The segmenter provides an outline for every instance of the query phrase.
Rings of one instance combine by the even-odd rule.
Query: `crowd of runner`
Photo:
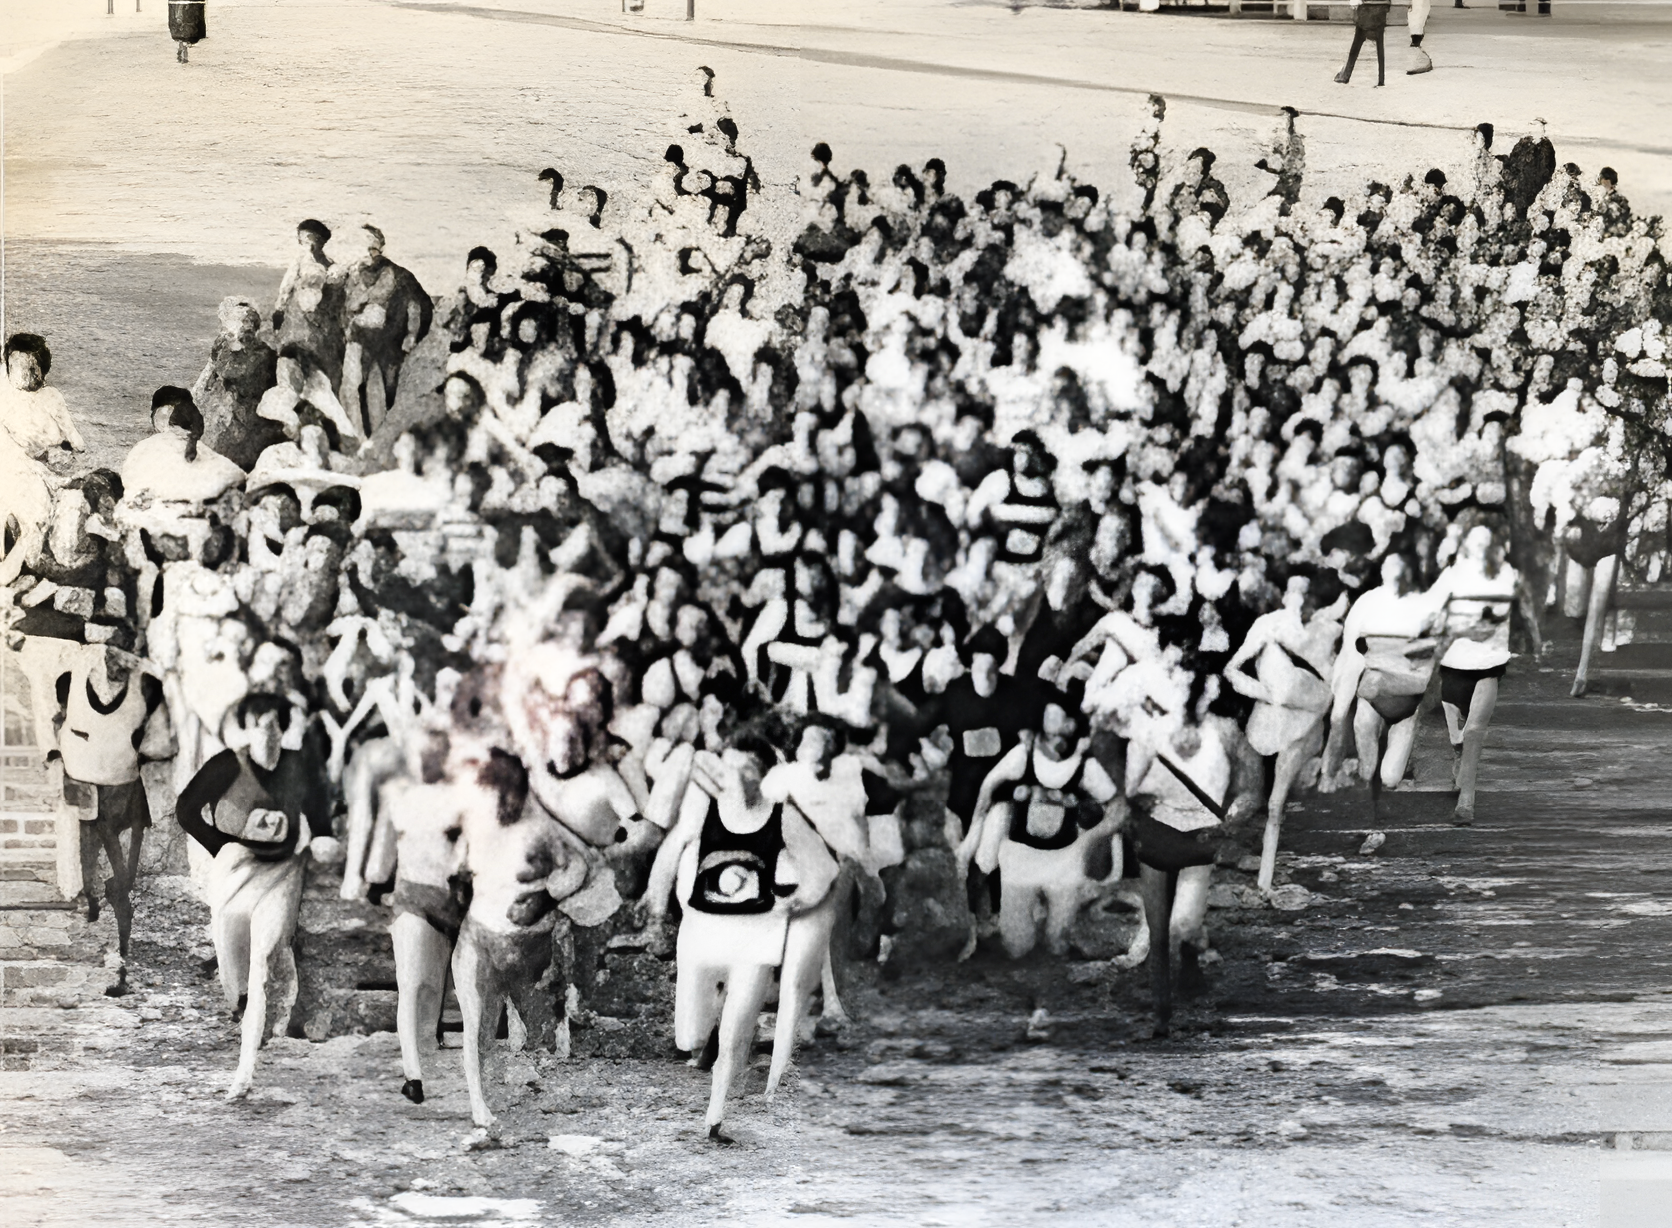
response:
[[[957,196],[937,160],[876,185],[819,145],[798,194],[765,191],[705,73],[702,110],[685,118],[652,193],[633,201],[543,170],[541,211],[510,261],[473,249],[459,291],[433,300],[367,225],[352,240],[308,219],[273,307],[228,299],[210,360],[194,386],[157,389],[150,434],[115,469],[77,470],[78,438],[38,336],[9,338],[0,466],[8,640],[34,685],[37,742],[62,762],[66,805],[82,808],[84,900],[96,912],[100,852],[125,956],[142,830],[169,808],[189,836],[229,1002],[248,997],[237,1092],[247,1089],[268,1011],[265,969],[288,960],[306,860],[341,869],[343,894],[391,907],[407,1095],[422,1099],[422,1054],[451,972],[463,1011],[474,1114],[485,1125],[477,1046],[508,997],[531,1041],[563,1043],[565,942],[598,925],[678,960],[675,1042],[716,1064],[712,1130],[778,970],[777,1082],[815,993],[838,1012],[829,951],[910,965],[966,957],[990,936],[1011,956],[1064,947],[1081,909],[1125,891],[1147,918],[1125,962],[1150,961],[1163,1029],[1172,985],[1208,956],[1207,887],[1223,836],[1264,814],[1260,888],[1272,889],[1281,818],[1293,787],[1339,785],[1349,753],[1374,791],[1403,780],[1423,699],[1437,688],[1455,758],[1456,822],[1472,821],[1483,742],[1516,624],[1536,652],[1553,551],[1595,546],[1658,572],[1665,545],[1663,462],[1639,444],[1666,381],[1660,327],[1669,295],[1654,223],[1634,219],[1607,172],[1590,188],[1531,139],[1498,158],[1483,126],[1465,190],[1440,173],[1320,204],[1303,198],[1304,142],[1289,115],[1267,161],[1271,194],[1235,209],[1206,149],[1162,169],[1161,100],[1133,149],[1131,189],[1110,197],[1064,173]]]

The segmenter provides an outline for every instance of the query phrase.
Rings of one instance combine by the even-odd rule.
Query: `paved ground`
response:
[[[506,1127],[503,1148],[475,1151],[453,1056],[444,1054],[422,1109],[400,1099],[392,1036],[273,1042],[251,1103],[230,1107],[217,1098],[235,1059],[235,1032],[202,968],[202,918],[163,881],[139,906],[132,996],[105,999],[97,968],[81,992],[9,992],[7,1073],[0,1075],[0,1191],[7,1225],[121,1224],[382,1225],[436,1222],[651,1224],[1234,1225],[1596,1225],[1643,1228],[1662,1223],[1672,1158],[1672,998],[1666,743],[1672,716],[1648,676],[1611,676],[1589,700],[1564,699],[1570,652],[1512,673],[1487,752],[1478,826],[1454,829],[1440,778],[1448,759],[1432,723],[1420,743],[1417,788],[1394,795],[1373,824],[1364,792],[1305,798],[1292,813],[1284,875],[1312,894],[1297,912],[1248,907],[1247,873],[1222,869],[1211,925],[1223,959],[1172,1041],[1150,1040],[1143,977],[1083,958],[1015,966],[985,955],[937,980],[875,983],[852,996],[861,1022],[806,1049],[789,1095],[765,1105],[758,1070],[734,1112],[738,1149],[712,1149],[699,1128],[707,1081],[678,1062],[502,1060],[494,1094]],[[1358,851],[1372,829],[1387,839],[1373,855]]]
[[[151,388],[196,377],[224,293],[270,294],[299,218],[318,215],[339,228],[374,219],[389,235],[390,252],[438,292],[456,284],[462,253],[480,242],[503,248],[543,195],[532,175],[547,164],[624,192],[649,176],[692,93],[695,65],[710,64],[766,180],[791,184],[816,140],[832,141],[840,162],[886,173],[895,163],[943,156],[960,188],[1054,167],[1064,151],[1074,172],[1118,191],[1138,110],[1149,90],[1167,93],[1170,157],[1207,143],[1223,156],[1215,170],[1238,196],[1266,190],[1269,179],[1255,170],[1281,104],[1303,110],[1312,188],[1320,197],[1367,179],[1462,165],[1473,124],[1491,120],[1507,142],[1546,123],[1563,159],[1614,167],[1638,207],[1672,212],[1672,143],[1651,119],[1672,104],[1672,7],[1559,2],[1553,19],[1438,7],[1427,39],[1438,69],[1418,78],[1395,71],[1381,92],[1364,73],[1348,88],[1330,81],[1349,33],[1339,24],[1010,6],[981,0],[853,0],[841,6],[702,0],[699,22],[679,22],[677,0],[648,0],[644,16],[623,15],[616,0],[487,0],[478,4],[369,0],[219,0],[190,66],[175,64],[163,27],[163,0],[105,18],[101,0],[0,0],[5,126],[5,327],[44,331],[59,357],[54,375],[108,461],[142,432]]]
[[[698,1138],[704,1079],[676,1063],[513,1064],[502,1090],[511,1148],[471,1152],[460,1084],[449,1069],[421,1110],[398,1098],[391,1037],[275,1044],[254,1103],[229,1108],[214,1097],[231,1072],[233,1031],[202,972],[199,918],[162,888],[141,903],[132,997],[104,999],[97,943],[61,911],[12,909],[34,943],[56,932],[91,955],[85,988],[6,1007],[0,1097],[0,1219],[10,1224],[386,1224],[452,1222],[1072,1224],[1512,1225],[1655,1225],[1672,1187],[1672,1003],[1668,973],[1668,699],[1637,676],[1636,694],[1566,700],[1561,661],[1514,674],[1488,754],[1479,826],[1452,829],[1443,794],[1396,793],[1373,823],[1363,793],[1303,799],[1291,817],[1287,872],[1312,898],[1294,914],[1242,907],[1248,875],[1227,869],[1214,918],[1224,958],[1179,1040],[1147,1041],[1141,978],[1086,960],[1014,968],[983,959],[940,984],[879,984],[855,998],[861,1024],[808,1050],[793,1094],[769,1107],[750,1095],[737,1110],[738,1151],[715,1153]],[[1552,21],[1439,8],[1430,27],[1436,73],[1341,89],[1328,81],[1348,35],[1343,27],[909,0],[821,7],[699,0],[703,20],[686,27],[668,0],[628,19],[613,0],[427,6],[347,0],[217,3],[189,69],[173,64],[156,0],[135,15],[8,0],[4,11],[6,328],[37,327],[54,341],[58,382],[108,461],[135,435],[151,387],[196,376],[224,293],[270,296],[295,218],[377,219],[397,256],[441,289],[471,244],[504,242],[531,198],[532,172],[552,162],[619,188],[647,174],[699,62],[712,65],[767,179],[789,183],[817,138],[857,166],[945,156],[961,186],[1054,163],[1060,141],[1079,174],[1115,183],[1143,92],[1169,92],[1171,149],[1213,145],[1232,191],[1246,191],[1276,105],[1300,106],[1320,186],[1460,160],[1471,124],[1491,119],[1508,138],[1546,120],[1563,158],[1614,165],[1639,205],[1672,208],[1672,148],[1650,118],[1666,111],[1669,26],[1652,6],[1559,5]],[[600,1140],[578,1158],[547,1147],[552,1134]],[[1027,1040],[1027,1020],[1043,1007],[1049,1039]],[[1357,853],[1372,827],[1388,837],[1375,855]],[[1422,762],[1445,763],[1431,726]],[[472,1195],[509,1203],[425,1202]]]

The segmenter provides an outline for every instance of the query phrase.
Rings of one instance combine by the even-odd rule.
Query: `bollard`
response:
[[[695,0],[686,0],[686,15],[685,20],[690,21],[694,21],[695,15]]]

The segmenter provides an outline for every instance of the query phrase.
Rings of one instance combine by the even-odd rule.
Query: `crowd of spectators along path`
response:
[[[606,924],[678,962],[676,1042],[716,1063],[714,1131],[775,967],[782,987],[774,1085],[815,992],[839,1012],[829,951],[912,966],[967,956],[988,939],[1020,958],[1042,942],[1060,952],[1081,909],[1126,891],[1148,919],[1122,964],[1150,962],[1163,1029],[1174,975],[1199,979],[1214,855],[1242,822],[1266,814],[1260,886],[1269,890],[1288,790],[1345,781],[1350,749],[1374,790],[1404,777],[1418,708],[1436,668],[1457,764],[1457,821],[1470,821],[1487,719],[1512,647],[1537,653],[1556,571],[1618,558],[1653,581],[1665,559],[1668,278],[1658,220],[1635,217],[1608,169],[1589,179],[1535,137],[1495,155],[1491,127],[1477,128],[1466,183],[1434,170],[1319,201],[1306,190],[1305,135],[1285,111],[1267,158],[1268,194],[1233,202],[1206,148],[1179,157],[1161,141],[1166,104],[1156,97],[1115,193],[1058,174],[957,195],[938,159],[874,182],[818,144],[796,193],[765,190],[707,73],[651,188],[605,190],[546,167],[513,263],[473,249],[459,291],[434,301],[367,226],[352,240],[308,219],[273,310],[227,299],[210,361],[194,385],[156,391],[152,434],[115,471],[77,471],[78,438],[38,336],[9,339],[0,468],[8,638],[34,685],[37,743],[62,760],[66,803],[83,809],[85,901],[96,912],[101,850],[125,956],[140,838],[153,812],[175,809],[208,902],[228,1001],[249,997],[237,1091],[247,1090],[267,1014],[265,969],[285,964],[307,857],[392,909],[407,1095],[422,1099],[422,1053],[451,967],[467,1017],[490,1025],[508,996],[531,1039],[564,1043],[563,935]]]

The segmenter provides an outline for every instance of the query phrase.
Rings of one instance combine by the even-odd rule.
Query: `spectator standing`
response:
[[[1390,6],[1389,0],[1353,0],[1355,32],[1346,64],[1334,79],[1341,84],[1348,84],[1358,56],[1367,38],[1374,38],[1378,62],[1378,87],[1385,86],[1385,54],[1384,37]]]
[[[177,42],[177,61],[184,64],[189,62],[189,47],[206,37],[205,0],[169,0],[168,10],[170,36]]]
[[[338,394],[359,430],[368,437],[395,402],[399,376],[406,357],[429,330],[434,308],[430,297],[410,271],[393,263],[383,253],[385,237],[376,226],[365,225],[367,255],[349,267],[344,276],[343,320],[346,344],[343,362],[343,382]],[[374,416],[368,390],[374,369],[380,379],[384,397]]]

